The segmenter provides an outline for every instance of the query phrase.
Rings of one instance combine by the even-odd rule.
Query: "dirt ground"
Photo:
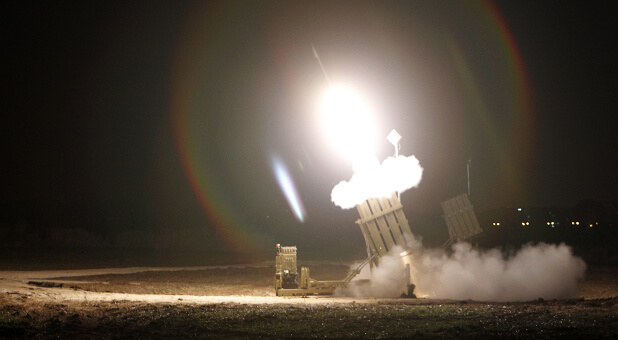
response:
[[[491,302],[413,299],[336,298],[330,297],[284,298],[274,296],[273,283],[274,263],[259,263],[248,265],[167,268],[131,268],[49,271],[0,271],[0,338],[313,338],[318,337],[341,338],[528,337],[574,337],[615,338],[618,334],[618,267],[600,266],[589,268],[585,280],[580,282],[578,298],[563,300],[495,303]],[[311,263],[312,277],[321,280],[344,278],[348,267],[342,264]]]

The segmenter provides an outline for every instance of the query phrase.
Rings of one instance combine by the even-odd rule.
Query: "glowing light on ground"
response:
[[[300,222],[304,222],[306,211],[287,168],[283,162],[278,157],[274,156],[272,158],[272,166],[275,173],[275,176],[280,187],[287,200],[289,205],[295,216]]]

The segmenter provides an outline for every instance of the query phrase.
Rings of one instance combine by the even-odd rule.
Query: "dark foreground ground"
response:
[[[66,304],[46,304],[34,306],[5,298],[0,316],[0,336],[7,338],[191,338],[397,338],[469,337],[602,338],[615,338],[618,333],[617,299],[560,301],[502,304],[466,303],[414,305],[339,305],[335,306],[271,305],[264,306],[221,304],[195,306],[191,305],[147,304],[123,301],[101,303],[93,302]]]
[[[612,267],[590,268],[588,278],[580,284],[580,295],[577,299],[565,300],[496,303],[413,299],[376,300],[372,299],[290,299],[270,297],[275,303],[183,303],[182,295],[218,295],[233,294],[241,288],[246,296],[259,296],[272,295],[272,267],[258,268],[236,268],[173,272],[151,272],[71,278],[71,283],[62,278],[24,282],[37,295],[6,291],[0,295],[0,338],[69,338],[73,339],[106,338],[138,339],[153,338],[383,338],[434,338],[438,337],[515,338],[616,338],[618,334],[618,320],[617,269]],[[152,303],[121,299],[110,301],[90,300],[85,296],[94,292],[105,294],[117,293],[179,295],[177,303]],[[50,289],[85,295],[82,301],[45,299],[45,295]],[[318,280],[333,277],[342,268],[332,265],[314,266]]]

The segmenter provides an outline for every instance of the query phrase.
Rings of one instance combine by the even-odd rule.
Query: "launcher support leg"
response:
[[[415,286],[411,281],[411,268],[410,264],[406,264],[405,271],[407,290],[407,297],[410,298],[416,298],[416,295],[414,294]]]

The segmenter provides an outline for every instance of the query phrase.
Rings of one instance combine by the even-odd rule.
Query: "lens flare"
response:
[[[278,157],[274,156],[272,158],[272,166],[279,185],[287,200],[289,205],[295,216],[300,222],[304,222],[306,211],[287,168],[283,162]]]

